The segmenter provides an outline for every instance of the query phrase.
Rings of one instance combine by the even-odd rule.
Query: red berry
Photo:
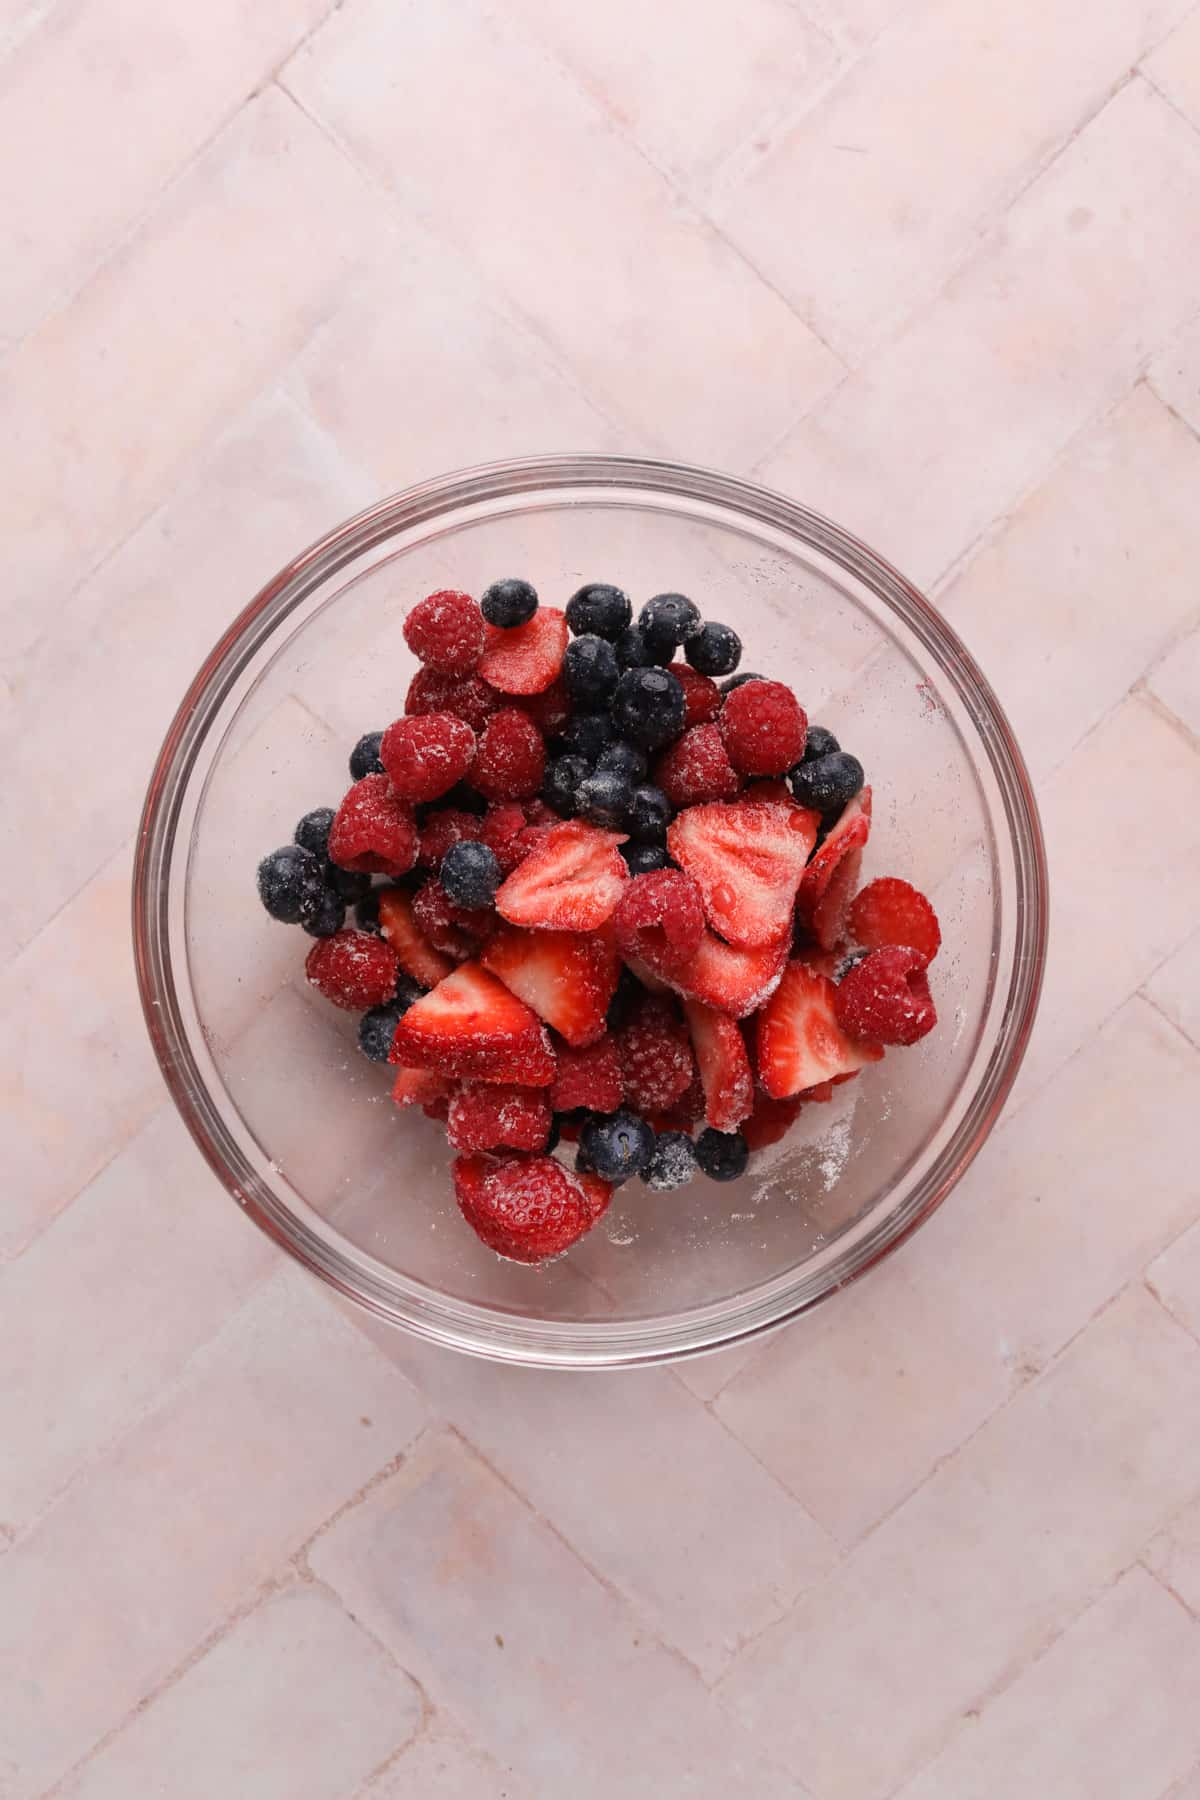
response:
[[[482,954],[483,966],[572,1045],[583,1046],[596,1040],[604,1033],[606,1012],[617,985],[620,963],[611,933],[521,929],[501,924]]]
[[[444,808],[426,816],[420,831],[419,862],[426,867],[438,869],[445,854],[452,845],[461,841],[478,841],[485,838],[485,821],[476,815],[454,808]]]
[[[696,999],[733,1017],[742,1018],[757,1011],[773,993],[781,978],[788,956],[788,937],[783,937],[774,944],[752,949],[740,948],[728,944],[707,928],[694,957],[671,983],[686,998]]]
[[[848,1036],[891,1045],[911,1046],[933,1029],[938,1019],[929,988],[925,957],[916,949],[900,946],[874,950],[848,972],[836,989],[834,1008],[838,1023]]]
[[[453,971],[454,963],[433,947],[420,929],[414,915],[414,897],[407,889],[398,887],[382,890],[379,895],[379,919],[383,935],[396,952],[401,968],[421,986],[428,989],[434,987]]]
[[[438,879],[427,880],[413,897],[412,910],[413,918],[424,939],[438,951],[460,962],[473,955],[495,928],[497,921],[490,908],[466,909],[454,905]]]
[[[781,1141],[794,1123],[802,1109],[805,1100],[799,1095],[776,1100],[759,1092],[756,1096],[753,1112],[739,1127],[750,1151],[757,1151]]]
[[[478,675],[450,676],[428,668],[420,668],[410,683],[404,710],[408,716],[421,716],[444,712],[453,714],[479,734],[490,715],[504,704],[504,698]]]
[[[670,1000],[647,994],[618,1033],[618,1045],[627,1102],[632,1109],[644,1115],[669,1110],[689,1088],[695,1069],[689,1037]]]
[[[858,882],[863,850],[869,836],[871,824],[872,789],[865,787],[846,806],[841,816],[807,866],[797,896],[796,923],[813,933],[822,951],[832,951],[844,941],[850,904]]]
[[[359,780],[345,795],[330,829],[328,851],[331,860],[341,868],[362,873],[377,873],[399,878],[415,864],[418,848],[418,834],[411,808],[391,792],[388,776],[374,773]]]
[[[472,784],[491,800],[519,799],[535,794],[541,785],[545,768],[545,746],[540,732],[525,712],[515,708],[506,708],[492,715],[481,733],[472,776]]]
[[[518,842],[527,825],[525,809],[515,801],[490,804],[482,821],[481,839],[496,855],[503,874],[508,874],[522,859],[528,850]]]
[[[605,1209],[611,1190],[594,1179],[586,1186],[551,1157],[473,1155],[458,1157],[452,1169],[456,1194],[462,1214],[485,1244],[500,1255],[524,1263],[537,1263],[561,1254],[586,1233]]]
[[[692,726],[707,723],[715,719],[721,708],[722,696],[717,684],[709,677],[692,668],[688,663],[676,661],[669,666],[668,672],[675,676],[683,690],[686,713],[686,726]]]
[[[495,898],[496,911],[512,923],[538,929],[584,932],[594,930],[611,918],[630,876],[617,847],[624,837],[573,821],[526,829],[541,835],[529,854],[501,886]]]
[[[531,827],[552,826],[561,822],[560,816],[538,796],[525,803],[524,810],[527,822]]]
[[[543,693],[559,679],[568,640],[568,630],[565,615],[560,609],[542,606],[525,625],[503,629],[487,625],[485,649],[480,660],[480,674],[503,694],[527,696]]]
[[[677,869],[663,869],[636,876],[625,888],[614,916],[617,943],[625,957],[635,959],[668,980],[680,973],[694,957],[705,934],[705,921],[699,890],[689,876]]]
[[[380,756],[395,794],[410,803],[429,802],[439,798],[465,776],[475,756],[476,738],[470,727],[451,713],[433,713],[420,716],[406,716],[396,721],[384,732],[380,748]]]
[[[780,775],[801,759],[807,738],[807,717],[789,688],[777,681],[761,680],[742,684],[727,695],[720,715],[720,729],[733,767],[748,776]]]
[[[686,1003],[685,1011],[705,1097],[705,1115],[708,1126],[723,1132],[734,1131],[753,1109],[754,1079],[743,1036],[736,1021],[698,1002]]]
[[[466,675],[477,666],[484,644],[485,624],[478,606],[470,596],[458,590],[439,590],[417,603],[408,615],[403,630],[405,640],[415,656],[429,668],[448,675]]]
[[[698,1070],[688,1087],[676,1102],[667,1111],[652,1115],[648,1121],[657,1132],[675,1130],[690,1133],[693,1127],[705,1117],[705,1094]]]
[[[464,1084],[450,1102],[447,1134],[450,1147],[458,1151],[473,1151],[503,1148],[532,1152],[544,1150],[548,1141],[551,1123],[551,1107],[545,1090],[495,1084]]]
[[[618,1109],[625,1095],[617,1043],[611,1036],[606,1036],[584,1048],[573,1048],[565,1044],[557,1050],[558,1073],[550,1094],[551,1105],[557,1113],[585,1108],[595,1112],[608,1113]]]
[[[467,963],[455,970],[409,1008],[398,1024],[389,1060],[401,1066],[430,1069],[449,1078],[549,1087],[556,1075],[556,1065],[547,1034],[534,1013],[477,964]]]
[[[884,1055],[878,1043],[853,1041],[837,1022],[835,985],[820,966],[798,958],[789,963],[779,985],[756,1019],[756,1058],[759,1085],[774,1099],[786,1099],[838,1076],[853,1072]]]
[[[572,701],[564,680],[560,677],[540,693],[520,696],[519,706],[533,721],[544,738],[551,738],[560,734],[572,715]]]
[[[344,929],[316,942],[306,957],[306,977],[331,1003],[348,1010],[363,1011],[384,1003],[395,991],[399,965],[395,951],[381,938],[371,933]]]
[[[451,1094],[451,1084],[442,1077],[428,1070],[401,1068],[397,1070],[391,1098],[397,1106],[404,1107],[419,1104],[426,1108],[440,1101],[448,1101]]]
[[[733,799],[740,790],[740,778],[730,762],[721,734],[715,724],[701,724],[688,729],[657,759],[653,778],[676,809],[711,801]]]
[[[935,911],[926,897],[908,883],[896,878],[879,878],[857,893],[849,912],[850,933],[855,943],[866,949],[906,946],[921,952],[927,963],[934,959],[940,946],[941,934]]]
[[[713,803],[692,807],[679,814],[667,831],[670,855],[698,884],[709,925],[731,944],[751,948],[775,944],[790,930],[795,899],[816,834],[816,815],[801,809],[741,800],[735,803]]]

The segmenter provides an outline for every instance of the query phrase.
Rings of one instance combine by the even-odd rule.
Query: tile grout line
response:
[[[1137,1564],[1155,1584],[1177,1604],[1193,1627],[1200,1625],[1200,1616],[1182,1597],[1166,1578],[1144,1561],[1145,1551],[1143,1551]]]
[[[1166,1026],[1184,1042],[1191,1050],[1200,1052],[1200,1044],[1175,1020],[1167,1013],[1153,996],[1145,992],[1144,987],[1137,990],[1138,994],[1154,1011]],[[1182,944],[1170,954],[1174,956],[1183,946]],[[1186,944],[1191,939],[1186,939],[1182,942]]]
[[[1193,134],[1200,134],[1200,127],[1188,114],[1184,112],[1169,93],[1163,89],[1145,69],[1139,66],[1138,72],[1150,90]]]

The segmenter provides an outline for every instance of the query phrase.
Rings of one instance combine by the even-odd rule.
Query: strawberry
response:
[[[871,813],[871,788],[865,787],[849,803],[806,869],[797,898],[796,914],[798,922],[812,932],[823,950],[833,950],[844,940],[848,910],[861,868],[862,850],[869,836]]]
[[[422,933],[413,912],[413,896],[408,890],[397,887],[380,890],[378,897],[379,922],[382,934],[395,952],[402,970],[424,988],[432,988],[452,972],[453,962],[434,948]]]
[[[610,931],[584,935],[577,932],[521,929],[503,925],[482,953],[481,964],[573,1046],[589,1045],[604,1033],[606,1010],[618,983],[619,961]]]
[[[857,894],[849,911],[850,935],[855,943],[868,950],[904,945],[918,951],[928,964],[935,958],[941,942],[941,933],[935,911],[926,897],[907,882],[894,878],[881,878],[872,882]]]
[[[736,1018],[743,1018],[757,1011],[775,990],[788,959],[789,940],[786,936],[775,943],[750,949],[731,946],[711,931],[706,930],[698,948],[691,960],[674,979],[673,985],[680,994]]]
[[[504,629],[487,625],[484,648],[478,664],[478,673],[494,688],[509,695],[531,695],[543,693],[558,679],[569,639],[565,615],[560,609],[541,607],[525,625]]]
[[[610,1204],[613,1190],[612,1184],[591,1173],[576,1169],[571,1177],[580,1191],[582,1201],[590,1224],[594,1224],[604,1213]]]
[[[466,1152],[503,1148],[531,1152],[544,1151],[548,1142],[551,1124],[551,1109],[546,1090],[505,1085],[465,1083],[449,1102],[447,1138],[452,1149]]]
[[[710,926],[733,944],[751,947],[773,944],[788,931],[796,896],[815,837],[815,816],[802,809],[741,801],[693,806],[678,817],[668,829],[668,845],[673,859],[696,881]]]
[[[478,964],[466,962],[415,1003],[399,1021],[389,1059],[399,1064],[429,1069],[452,1078],[547,1087],[555,1077],[555,1062],[545,1031],[534,1013]]]
[[[618,1109],[625,1095],[618,1049],[614,1039],[606,1035],[584,1048],[560,1047],[557,1051],[557,1076],[549,1095],[554,1112],[565,1112],[583,1108],[596,1112],[609,1113]]]
[[[731,1132],[750,1114],[753,1104],[753,1075],[741,1032],[735,1021],[699,1002],[692,1001],[685,1004],[685,1012],[705,1096],[705,1116],[707,1124],[718,1131]]]
[[[391,1097],[397,1106],[404,1107],[419,1104],[425,1107],[442,1100],[449,1101],[453,1088],[446,1079],[430,1070],[401,1067],[397,1070]]]
[[[805,1102],[803,1097],[797,1095],[782,1099],[772,1099],[760,1092],[756,1096],[753,1112],[742,1124],[740,1129],[750,1150],[754,1152],[770,1146],[782,1140],[795,1122]]]
[[[586,1183],[549,1156],[495,1156],[479,1154],[458,1157],[453,1166],[454,1189],[463,1216],[487,1246],[508,1259],[534,1264],[559,1255],[582,1237],[602,1214],[612,1196],[609,1185],[591,1176]]]
[[[545,828],[545,837],[501,886],[495,897],[495,909],[509,922],[537,929],[591,931],[603,924],[616,909],[629,873],[617,847],[625,836],[573,821]]]
[[[852,1042],[839,1026],[835,1013],[835,984],[824,974],[799,958],[789,963],[774,995],[766,1004],[757,1020],[758,1079],[769,1097],[782,1100],[838,1075],[852,1072],[884,1055],[878,1044]]]

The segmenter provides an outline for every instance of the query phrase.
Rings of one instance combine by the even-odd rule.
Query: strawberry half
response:
[[[481,955],[482,965],[574,1047],[588,1045],[604,1034],[606,1011],[617,985],[620,964],[610,931],[587,933],[541,930],[533,931],[503,925]]]
[[[847,806],[806,869],[797,898],[797,919],[814,934],[821,948],[827,951],[835,948],[845,940],[850,903],[858,883],[863,849],[869,837],[871,816],[871,788],[865,787]]]
[[[757,1011],[776,989],[788,959],[790,938],[786,935],[776,943],[750,949],[731,946],[707,929],[696,953],[673,982],[676,992],[734,1018],[743,1018]]]
[[[705,1116],[707,1124],[717,1131],[732,1132],[752,1111],[754,1092],[753,1075],[741,1031],[734,1020],[698,1002],[685,1003],[685,1012],[705,1097]]]
[[[484,649],[478,664],[478,673],[494,688],[505,694],[534,696],[550,688],[560,674],[568,640],[568,629],[564,611],[548,607],[541,607],[526,624],[505,629],[487,625]]]
[[[700,890],[709,925],[731,943],[751,948],[776,943],[788,930],[797,893],[816,834],[816,816],[802,808],[742,801],[694,806],[682,813],[668,829],[668,845],[673,859],[693,878]]]
[[[537,929],[593,932],[614,913],[629,875],[618,848],[625,836],[572,821],[546,828],[545,837],[507,878],[495,896],[495,908],[508,922]]]
[[[430,944],[417,923],[413,908],[413,896],[407,889],[387,888],[379,892],[378,901],[380,927],[383,935],[394,951],[403,971],[424,988],[433,988],[453,971],[454,963]]]
[[[493,976],[472,962],[461,966],[410,1007],[398,1025],[389,1060],[409,1067],[430,1069],[449,1078],[519,1084],[529,1087],[549,1086],[555,1075],[555,1062],[545,1030],[534,1013]]]
[[[841,1075],[852,1073],[883,1056],[882,1048],[870,1042],[854,1042],[840,1029],[835,1014],[835,984],[823,973],[801,959],[790,962],[777,989],[757,1019],[758,1078],[765,1092],[773,1099],[783,1099]]]
[[[557,1076],[549,1095],[554,1112],[565,1112],[585,1108],[594,1112],[609,1113],[618,1110],[624,1097],[624,1085],[618,1048],[614,1039],[607,1035],[585,1048],[558,1047],[557,1052]]]

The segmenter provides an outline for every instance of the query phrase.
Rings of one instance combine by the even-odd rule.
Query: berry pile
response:
[[[451,589],[421,599],[406,619],[405,640],[420,662],[401,718],[360,738],[350,757],[351,786],[337,809],[314,809],[258,867],[258,892],[268,914],[313,936],[306,977],[334,1005],[360,1013],[358,1041],[367,1059],[394,1067],[393,1099],[446,1124],[458,1207],[483,1242],[502,1256],[533,1264],[562,1253],[597,1223],[616,1185],[638,1176],[652,1192],[672,1192],[701,1173],[718,1182],[740,1178],[754,1153],[783,1139],[806,1103],[824,1101],[891,1045],[913,1045],[937,1023],[927,972],[942,939],[931,903],[904,880],[887,877],[858,888],[872,805],[861,763],[807,715],[785,683],[737,670],[741,641],[679,593],[655,595],[637,614],[620,588],[592,582],[560,609],[542,605],[528,581],[507,578],[488,587],[480,602]]]

